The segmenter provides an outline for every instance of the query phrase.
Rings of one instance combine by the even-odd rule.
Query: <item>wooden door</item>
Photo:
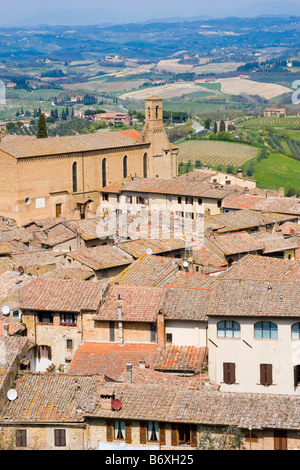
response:
[[[62,204],[60,203],[61,204],[56,204],[56,218],[58,218],[62,216]]]
[[[287,432],[284,430],[275,430],[274,433],[274,450],[287,450]]]

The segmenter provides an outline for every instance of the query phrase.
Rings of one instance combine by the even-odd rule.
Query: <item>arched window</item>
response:
[[[230,321],[226,320],[227,321],[222,321],[218,323],[217,327],[218,337],[235,338],[240,338],[241,334],[240,329],[240,325],[238,322],[234,321]]]
[[[102,161],[102,187],[105,187],[107,183],[106,174],[106,159],[105,157]]]
[[[293,324],[292,327],[292,339],[300,339],[300,322]]]
[[[72,168],[72,174],[73,188],[73,192],[76,193],[77,191],[77,162],[74,162]]]
[[[128,172],[127,166],[128,162],[128,157],[126,156],[124,156],[123,161],[123,178],[127,178]]]
[[[272,322],[266,321],[261,321],[254,324],[254,337],[258,339],[277,339],[278,337],[278,329],[276,324]]]
[[[145,153],[143,157],[143,177],[146,178],[147,178],[147,174],[148,174],[147,168],[148,162],[147,153]]]

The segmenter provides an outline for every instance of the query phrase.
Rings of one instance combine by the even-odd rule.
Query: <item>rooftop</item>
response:
[[[70,252],[66,255],[71,258],[96,271],[100,270],[107,269],[118,266],[127,266],[133,262],[133,258],[129,254],[125,253],[120,250],[115,246],[104,245],[91,248],[84,248],[78,251],[74,252]]]
[[[85,310],[97,311],[102,297],[102,289],[105,288],[105,283],[101,281],[93,282],[89,282],[77,280],[69,280],[50,278],[42,278],[40,277],[28,285],[25,289],[22,295],[20,307],[23,310],[27,310],[73,312],[79,312]]]
[[[137,137],[125,131],[115,131],[111,132],[105,131],[92,134],[69,136],[49,137],[46,139],[38,139],[34,136],[8,136],[0,142],[0,150],[16,158],[53,155],[81,152],[93,151],[103,149],[119,147],[125,147],[137,145]]]

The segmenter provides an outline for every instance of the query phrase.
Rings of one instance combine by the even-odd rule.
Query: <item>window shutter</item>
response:
[[[140,424],[140,443],[142,444],[146,444],[147,428],[146,423],[142,422]]]
[[[48,359],[51,360],[52,360],[52,351],[50,346],[48,346]]]
[[[265,364],[260,364],[260,382],[262,385],[266,385],[266,377],[265,368]]]
[[[297,366],[294,366],[294,386],[296,387],[298,386],[299,372],[299,365],[295,365]]]
[[[63,446],[66,446],[66,431],[64,430],[60,430],[60,442],[61,444],[59,445]]]
[[[19,447],[26,447],[27,445],[27,434],[26,430],[16,430],[16,446]]]
[[[266,384],[267,386],[272,385],[273,380],[272,379],[272,364],[266,364]]]
[[[171,444],[172,446],[176,446],[178,445],[177,430],[177,426],[173,424],[172,426],[171,433]]]
[[[190,438],[191,446],[193,447],[197,447],[197,426],[195,425],[191,425]]]
[[[235,375],[235,363],[230,363],[229,366],[229,382],[227,383],[231,384],[235,383],[236,380]]]
[[[231,384],[235,383],[236,380],[235,375],[235,363],[223,363],[223,379],[224,383]]]
[[[60,430],[54,430],[55,446],[60,446]]]
[[[112,423],[111,421],[107,421],[106,426],[106,434],[107,442],[109,442],[113,441],[113,430]]]
[[[165,429],[165,425],[164,423],[160,423],[159,426],[159,441],[160,445],[165,445],[166,443]]]
[[[130,422],[126,422],[125,425],[125,442],[127,443],[131,443],[131,424]]]
[[[229,374],[228,365],[229,367],[228,363],[223,363],[223,381],[224,383],[228,383],[229,381]]]

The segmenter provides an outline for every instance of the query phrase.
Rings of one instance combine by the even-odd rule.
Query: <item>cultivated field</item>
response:
[[[191,82],[184,82],[180,83],[177,83],[160,86],[154,87],[149,87],[144,89],[131,92],[123,94],[119,96],[120,99],[125,100],[129,99],[132,100],[141,101],[149,97],[154,96],[158,96],[163,99],[170,99],[175,97],[179,97],[193,93],[202,91],[207,93],[207,89]]]
[[[257,153],[257,149],[252,146],[243,144],[217,141],[195,140],[187,141],[177,144],[179,148],[179,162],[186,163],[190,161],[194,164],[196,160],[200,160],[202,164],[207,164],[211,166],[226,165],[231,165],[239,167],[247,161],[255,157]]]
[[[218,79],[222,86],[222,92],[233,95],[239,95],[243,94],[252,95],[257,95],[263,98],[267,99],[271,99],[277,96],[287,93],[291,92],[292,90],[286,87],[276,84],[265,83],[261,82],[257,82],[247,79],[241,79],[237,77]]]
[[[261,117],[250,119],[237,123],[238,126],[242,126],[244,128],[264,128],[269,127],[291,129],[300,130],[300,116],[288,116],[283,118],[275,117]]]

